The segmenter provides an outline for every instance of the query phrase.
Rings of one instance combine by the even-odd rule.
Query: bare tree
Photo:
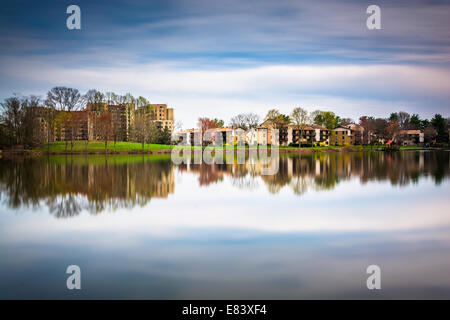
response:
[[[434,142],[432,141],[436,138],[437,134],[437,131],[431,124],[424,128],[424,142],[430,144]]]
[[[244,130],[248,129],[247,128],[246,119],[244,114],[239,114],[231,118],[230,123],[231,126],[236,128],[240,128]]]
[[[105,98],[108,105],[115,104],[116,104],[116,94],[113,92],[106,92],[105,94]]]
[[[209,118],[205,117],[200,117],[198,120],[198,127],[201,131],[203,144],[207,143],[204,140],[206,131],[210,129],[217,128],[217,126],[215,122]]]
[[[112,133],[113,127],[112,121],[112,117],[110,113],[104,113],[98,117],[97,118],[97,124],[100,131],[100,133],[105,142],[105,154],[107,151],[107,144],[108,140]]]
[[[260,121],[260,116],[254,113],[246,113],[245,115],[244,113],[245,122],[247,129],[250,129],[255,127],[259,125]]]
[[[116,104],[121,105],[125,105],[127,102],[127,96],[125,95],[116,95],[115,100],[116,98]]]
[[[95,89],[89,89],[85,95],[85,101],[88,103],[94,104],[103,103],[105,100],[105,95],[99,91]]]
[[[307,111],[300,107],[298,107],[293,110],[291,114],[291,118],[293,122],[297,128],[298,132],[298,146],[300,149],[301,145],[301,141],[305,127],[310,123],[310,118]]]
[[[15,96],[6,99],[1,105],[3,110],[2,115],[2,123],[4,121],[7,132],[8,138],[10,141],[10,145],[17,145],[20,143],[22,136],[22,132],[21,132],[24,115],[24,109],[19,97]]]
[[[38,122],[40,110],[38,109],[40,102],[40,97],[33,95],[22,97],[20,99],[23,111],[22,127],[21,130],[22,142],[26,148],[27,147],[32,146],[36,143],[41,143],[44,139],[45,132],[42,127],[42,124]]]
[[[124,104],[135,104],[136,100],[131,93],[126,93],[124,97]]]
[[[74,140],[78,140],[78,136],[80,135],[81,128],[81,124],[85,115],[82,113],[79,112],[75,113],[70,113],[69,116],[69,120],[67,126],[66,131],[68,131],[71,137],[70,142],[70,150],[71,154],[73,152]],[[87,149],[87,146],[85,146],[85,149]]]
[[[401,129],[405,130],[409,128],[410,120],[410,114],[406,112],[402,111],[401,111],[397,113],[397,120]]]
[[[172,142],[178,142],[178,134],[182,129],[183,125],[181,121],[179,120],[174,124],[174,128],[172,134],[171,143],[172,145]]]
[[[69,112],[79,109],[83,107],[85,102],[85,96],[82,96],[78,90],[73,88],[63,87],[53,87],[47,94],[46,105],[58,110]],[[68,116],[63,118],[65,120],[63,124],[66,129],[69,124],[67,121],[70,121],[71,116]],[[64,138],[66,143],[65,148],[67,152],[67,133]],[[73,144],[73,135],[69,135],[71,139],[71,144]]]
[[[83,106],[85,101],[84,98],[77,89],[65,87],[54,87],[47,93],[47,97],[46,104],[60,110],[67,111],[71,111],[79,109]]]
[[[386,131],[390,139],[394,139],[397,134],[398,134],[399,130],[399,125],[398,121],[394,120],[390,121],[386,128]]]
[[[244,130],[250,129],[259,125],[260,119],[260,118],[257,114],[251,113],[243,113],[235,116],[231,118],[230,125],[236,128],[240,128]]]

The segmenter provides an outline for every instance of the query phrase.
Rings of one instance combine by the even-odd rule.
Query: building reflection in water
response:
[[[246,159],[244,164],[193,164],[173,165],[169,156],[59,156],[35,159],[20,158],[0,160],[0,189],[2,201],[12,208],[47,206],[50,212],[59,218],[77,215],[84,210],[94,214],[119,208],[132,208],[136,206],[144,206],[153,198],[166,198],[175,191],[175,172],[182,174],[189,172],[198,175],[198,186],[202,188],[222,181],[227,177],[234,187],[244,189],[255,189],[263,185],[274,195],[284,188],[289,188],[298,196],[310,191],[331,190],[342,181],[358,178],[362,184],[372,181],[389,181],[394,185],[403,186],[418,182],[421,177],[431,177],[438,185],[450,174],[450,152],[410,152],[385,153],[381,152],[315,153],[304,155],[283,155],[271,161],[278,161],[279,171],[274,175],[261,175],[263,164],[256,159]]]
[[[53,157],[42,159],[25,159],[1,160],[0,165],[0,185],[2,197],[6,197],[7,204],[14,209],[23,206],[38,206],[45,204],[56,217],[65,217],[77,215],[84,209],[92,213],[99,213],[107,209],[112,210],[118,208],[131,208],[135,206],[144,206],[153,198],[165,198],[174,191],[175,187],[173,168],[169,158],[154,158],[146,156],[127,157],[119,156],[115,157],[89,156],[83,157],[75,156],[69,157]]]

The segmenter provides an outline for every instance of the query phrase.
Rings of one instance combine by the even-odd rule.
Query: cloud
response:
[[[63,6],[42,2],[25,13],[13,6],[6,6],[7,19],[0,19],[0,39],[5,45],[0,48],[0,97],[4,98],[14,92],[43,94],[54,85],[68,85],[85,90],[92,88],[144,95],[154,102],[165,102],[175,107],[177,117],[190,127],[195,125],[198,115],[217,116],[228,120],[234,113],[248,110],[264,115],[269,107],[278,107],[285,113],[297,105],[333,110],[342,116],[357,118],[364,113],[382,117],[398,108],[430,117],[436,112],[447,114],[449,110],[450,41],[448,37],[450,5],[442,2],[426,3],[419,1],[397,2],[379,1],[382,11],[382,31],[369,31],[365,26],[366,4],[356,1],[279,1],[219,1],[192,0],[149,3],[137,0],[128,2],[115,1],[107,8],[80,0],[83,18],[81,33],[66,31]],[[42,21],[44,11],[48,19]]]
[[[117,64],[107,63],[103,66],[93,67],[83,67],[79,64],[68,64],[62,60],[37,57],[33,59],[11,58],[3,60],[2,67],[3,78],[27,89],[33,88],[33,92],[43,94],[54,85],[64,85],[76,87],[84,91],[90,88],[96,88],[103,91],[130,92],[135,95],[144,95],[156,103],[166,103],[175,107],[178,118],[183,120],[184,124],[190,127],[195,125],[197,117],[202,115],[223,117],[227,121],[235,112],[248,111],[258,112],[262,117],[270,107],[278,107],[287,113],[297,104],[311,109],[319,107],[332,110],[343,116],[349,116],[356,119],[363,114],[373,114],[377,116],[385,116],[390,112],[401,108],[407,111],[430,115],[441,107],[441,102],[450,100],[450,71],[433,67],[409,65],[272,65],[249,67],[225,68],[203,70],[194,68],[181,62],[150,64],[138,64],[126,63],[126,58]],[[78,56],[79,61],[90,60],[89,56]],[[5,97],[11,93],[3,90],[1,94]]]

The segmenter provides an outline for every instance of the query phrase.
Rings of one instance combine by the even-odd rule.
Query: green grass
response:
[[[423,146],[400,146],[400,150],[407,149],[422,149],[425,147]]]
[[[116,143],[115,151],[120,152],[131,152],[142,151],[142,144],[135,142],[123,142],[121,141]],[[39,149],[40,151],[45,152],[49,151],[58,153],[59,152],[70,152],[70,141],[67,145],[67,151],[65,142],[52,142],[51,144],[46,144]],[[105,150],[105,143],[101,141],[92,141],[88,143],[87,152],[101,152]],[[149,150],[166,150],[171,148],[171,145],[149,144],[144,144],[145,151]],[[85,152],[85,141],[75,141],[73,148],[73,152]],[[114,142],[108,142],[107,149],[110,152],[114,151]]]
[[[110,141],[107,148],[108,152],[112,152],[116,149],[116,152],[142,152],[142,144],[135,142],[116,142],[116,146],[114,150],[114,142]],[[70,152],[70,141],[67,145],[67,151],[65,142],[51,142],[49,148],[47,144],[43,145],[41,148],[37,149],[42,152],[47,152],[48,150],[52,153],[61,153]],[[103,141],[92,141],[88,143],[87,152],[104,152],[105,148]],[[168,150],[174,146],[157,144],[144,144],[144,151]],[[323,150],[345,148],[342,146],[323,146],[307,147],[305,146],[300,149],[314,150],[318,151]],[[73,148],[73,152],[78,153],[85,152],[85,141],[76,141]],[[369,149],[382,148],[382,145],[371,146],[365,145],[363,146],[350,146],[350,148],[361,149]],[[207,146],[202,148],[198,146],[194,147],[185,146],[181,148],[206,149],[215,149],[220,147]],[[400,149],[422,149],[422,146],[401,146]],[[279,149],[298,149],[298,147],[288,146],[280,146]],[[234,146],[233,149],[249,148],[247,146]],[[272,147],[268,146],[266,147],[269,149]],[[225,146],[222,148],[225,150]]]

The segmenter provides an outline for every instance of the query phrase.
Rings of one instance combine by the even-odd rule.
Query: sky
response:
[[[195,127],[198,117],[222,118],[227,124],[232,116],[242,112],[254,112],[263,117],[269,109],[276,108],[288,115],[296,106],[312,111],[319,109],[332,111],[341,116],[357,120],[362,114],[386,118],[391,112],[403,110],[430,119],[436,112],[450,117],[450,1],[360,1],[227,0],[101,1],[37,1],[5,0],[0,9],[0,100],[16,94],[45,96],[47,91],[54,86],[68,86],[77,88],[83,93],[92,88],[124,94],[128,92],[146,97],[151,103],[165,103],[174,108],[176,121],[181,121],[184,127]],[[81,8],[81,30],[69,30],[66,26],[66,8],[73,3]],[[374,4],[381,7],[381,30],[367,30],[367,7]]]

